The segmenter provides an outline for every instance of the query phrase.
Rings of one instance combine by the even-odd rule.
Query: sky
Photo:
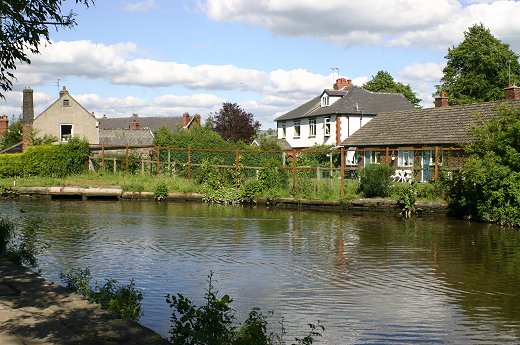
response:
[[[439,83],[448,50],[459,44],[470,26],[481,23],[516,53],[520,54],[520,1],[468,0],[253,0],[96,0],[88,9],[67,0],[64,7],[76,11],[77,26],[71,29],[50,29],[51,41],[42,46],[40,55],[30,55],[31,64],[18,64],[13,91],[5,94],[7,100],[0,100],[0,114],[18,117],[21,113],[22,89],[30,86],[34,91],[35,114],[39,114],[58,98],[59,90],[65,86],[71,95],[97,117],[125,117],[136,113],[140,116],[180,116],[184,113],[200,114],[204,120],[210,114],[219,110],[224,102],[236,103],[262,124],[262,129],[276,128],[275,118],[319,95],[339,77],[351,79],[355,85],[361,86],[381,70],[389,72],[395,80],[410,85],[427,108],[433,105],[434,85]]]

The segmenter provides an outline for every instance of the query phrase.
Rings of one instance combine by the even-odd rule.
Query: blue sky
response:
[[[16,72],[18,78],[13,91],[6,94],[6,101],[0,101],[0,114],[20,115],[21,91],[25,86],[34,88],[37,115],[58,97],[58,80],[86,108],[98,116],[119,117],[137,113],[141,116],[179,116],[185,112],[201,114],[204,119],[227,101],[237,103],[261,122],[264,129],[275,127],[274,118],[319,95],[324,88],[331,88],[335,75],[330,68],[339,68],[339,76],[352,79],[355,85],[362,85],[380,70],[387,70],[397,80],[410,85],[422,100],[422,106],[432,106],[434,87],[441,77],[448,48],[458,44],[469,26],[481,22],[514,51],[520,53],[520,1],[396,0],[254,0],[97,0],[95,6],[85,9],[68,0],[65,4],[75,9],[78,26],[72,29],[51,30],[52,43],[43,48],[40,55],[31,57],[32,65],[20,65]]]

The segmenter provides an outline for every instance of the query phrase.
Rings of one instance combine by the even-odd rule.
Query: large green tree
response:
[[[475,140],[464,147],[465,151],[468,156],[460,172],[456,174],[453,182],[449,182],[451,203],[455,210],[465,216],[491,222],[503,224],[520,226],[520,110],[516,108],[511,108],[502,103],[499,109],[499,115],[495,118],[478,124],[471,130]]]
[[[418,108],[421,101],[422,100],[417,97],[415,92],[411,88],[409,84],[404,84],[400,82],[396,82],[389,72],[383,71],[378,71],[376,75],[372,77],[372,79],[363,85],[363,88],[370,91],[377,92],[400,93],[406,98],[414,105]]]
[[[225,102],[219,111],[210,115],[209,122],[215,131],[220,134],[222,138],[235,142],[242,141],[249,143],[256,137],[260,128],[260,123],[254,120],[253,114],[245,111],[236,103]]]
[[[441,84],[436,86],[438,95],[443,89],[447,94],[451,104],[465,104],[479,102],[484,102],[503,99],[503,90],[509,83],[514,84],[518,82],[520,74],[519,56],[509,49],[509,45],[503,43],[492,35],[490,31],[481,24],[475,24],[464,33],[464,40],[456,47],[449,49],[446,56],[447,64],[443,71],[443,76],[441,80]]]
[[[16,79],[14,72],[19,63],[31,63],[27,53],[38,54],[42,40],[50,43],[49,28],[72,27],[76,25],[75,16],[74,12],[63,13],[63,6],[66,0],[0,0],[0,98],[5,98],[3,92],[11,90],[13,81]],[[93,4],[95,0],[75,0],[75,2],[86,6]]]

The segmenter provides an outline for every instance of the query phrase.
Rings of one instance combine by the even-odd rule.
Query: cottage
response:
[[[72,97],[64,86],[62,90],[59,94],[59,98],[32,121],[30,118],[23,118],[26,124],[31,123],[38,136],[49,135],[58,138],[59,142],[67,142],[70,138],[75,137],[83,138],[92,144],[99,144],[99,123],[93,113],[88,112],[83,106]],[[24,108],[26,107],[26,103],[25,99],[26,95],[31,98],[31,107],[32,105],[32,89],[24,89]]]
[[[320,95],[291,111],[276,118],[278,139],[285,139],[292,148],[307,148],[314,145],[329,145],[338,146],[347,138],[375,117],[378,113],[414,109],[413,105],[401,94],[371,92],[353,85],[351,81],[344,78],[338,78],[332,90],[326,89]]]
[[[443,152],[448,148],[459,148],[463,144],[473,140],[468,129],[478,121],[489,119],[497,115],[501,104],[505,104],[520,109],[520,87],[510,85],[505,91],[505,100],[492,102],[454,106],[450,106],[444,91],[435,99],[435,108],[405,110],[396,112],[386,112],[378,114],[372,121],[342,142],[342,146],[350,148],[352,153],[355,147],[357,153],[355,163],[362,167],[372,163],[388,162],[401,171],[417,171],[421,181],[431,180],[437,173],[432,171],[432,167],[437,168],[443,164]]]

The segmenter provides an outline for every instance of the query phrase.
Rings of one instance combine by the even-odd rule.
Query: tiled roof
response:
[[[360,87],[352,86],[339,91],[333,90],[324,90],[328,95],[343,96],[339,100],[326,107],[321,107],[321,95],[286,113],[277,118],[276,121],[304,118],[318,116],[341,114],[364,115],[375,115],[381,112],[400,111],[400,110],[413,109],[413,105],[401,94],[389,93],[380,93],[368,91]]]
[[[467,142],[472,139],[469,133],[470,127],[480,119],[489,119],[498,114],[499,105],[504,103],[520,110],[520,100],[508,100],[475,104],[411,110],[404,111],[380,113],[373,119],[342,142],[342,146],[354,146],[358,147],[375,146],[435,145],[457,145]]]
[[[139,129],[135,130],[125,129],[99,129],[100,140],[100,144],[109,145],[119,145],[142,146],[147,146],[151,145],[154,137],[152,132],[148,129]]]
[[[139,124],[140,128],[148,128],[154,132],[158,131],[162,126],[166,127],[175,133],[182,125],[182,117],[178,116],[174,117],[144,117],[130,116],[132,117],[116,118],[99,118],[99,129],[128,129],[135,118]]]

